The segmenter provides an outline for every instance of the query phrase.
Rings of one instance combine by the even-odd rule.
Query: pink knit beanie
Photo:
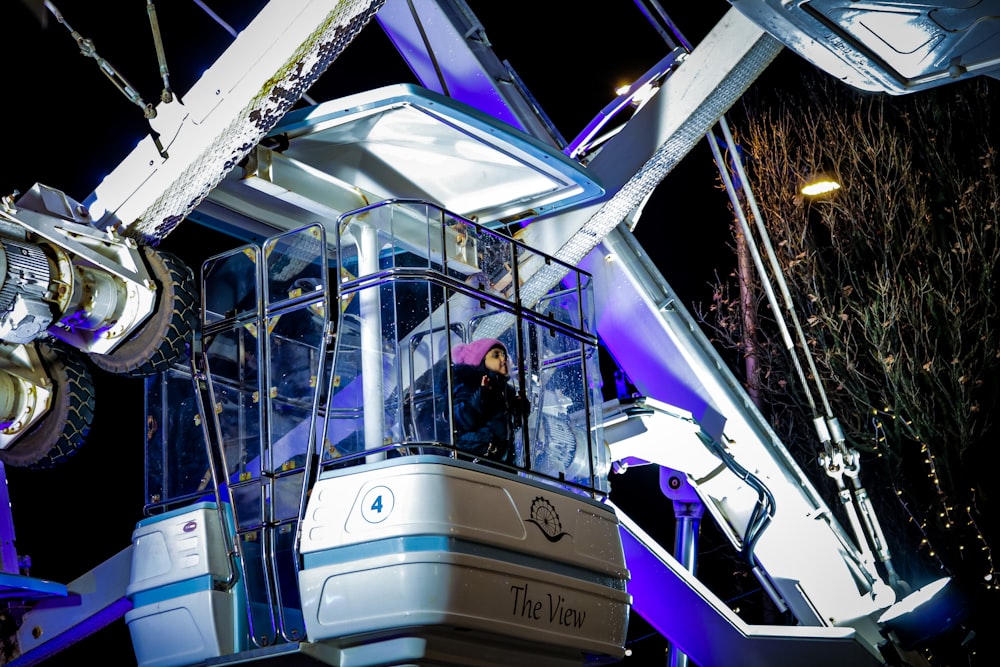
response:
[[[473,341],[467,344],[457,344],[452,347],[452,359],[457,364],[464,364],[476,366],[481,364],[489,350],[495,347],[499,347],[503,349],[505,354],[507,354],[506,348],[499,340],[492,338],[481,338]]]

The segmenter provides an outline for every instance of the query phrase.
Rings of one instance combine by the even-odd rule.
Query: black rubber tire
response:
[[[198,320],[197,299],[193,271],[174,255],[145,246],[144,251],[151,272],[158,288],[156,310],[145,323],[124,342],[108,354],[91,354],[90,358],[98,368],[119,375],[131,377],[146,377],[166,369],[186,354],[186,345]]]
[[[90,430],[94,415],[95,391],[86,358],[73,348],[54,348],[39,342],[38,350],[53,385],[54,396],[50,410],[8,449],[0,450],[0,458],[6,466],[25,468],[51,468],[74,456],[83,444]]]

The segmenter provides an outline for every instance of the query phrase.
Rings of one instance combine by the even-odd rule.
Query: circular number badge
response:
[[[391,489],[385,486],[377,486],[370,489],[365,495],[361,505],[362,515],[365,520],[370,523],[378,523],[384,521],[392,512],[394,505],[394,497]]]

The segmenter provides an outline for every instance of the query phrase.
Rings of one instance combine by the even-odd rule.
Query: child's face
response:
[[[501,374],[505,376],[508,375],[507,356],[503,349],[495,347],[488,351],[484,359],[484,365],[490,370]]]

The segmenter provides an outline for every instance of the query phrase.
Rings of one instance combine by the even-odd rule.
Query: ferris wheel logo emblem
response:
[[[553,506],[549,501],[542,497],[536,497],[532,502],[529,521],[539,527],[545,537],[551,542],[557,542],[569,534],[562,530],[561,523],[558,514]]]

